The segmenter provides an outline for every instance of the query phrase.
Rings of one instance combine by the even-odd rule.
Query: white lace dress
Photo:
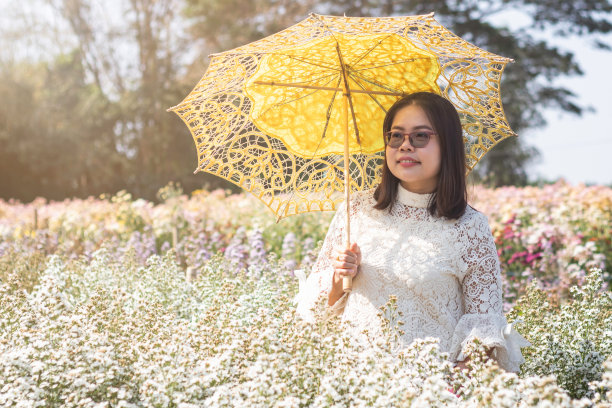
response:
[[[339,300],[330,309],[360,332],[367,329],[370,337],[382,334],[378,313],[393,294],[397,299],[397,309],[403,313],[401,345],[409,345],[415,338],[439,337],[441,350],[449,353],[452,361],[464,360],[463,349],[472,338],[479,338],[485,345],[493,348],[493,356],[504,370],[517,371],[524,360],[519,349],[530,344],[508,324],[502,312],[501,276],[498,256],[486,216],[468,206],[463,216],[456,220],[430,216],[427,207],[430,195],[410,193],[399,185],[398,198],[391,212],[373,209],[375,202],[371,191],[356,193],[351,200],[351,240],[360,246],[362,259],[358,275],[353,279],[353,291]],[[321,251],[309,277],[301,286],[297,299],[297,312],[306,320],[314,320],[313,308],[321,295],[327,298],[332,283],[334,250],[344,246],[344,236],[346,205],[341,205],[332,221]]]

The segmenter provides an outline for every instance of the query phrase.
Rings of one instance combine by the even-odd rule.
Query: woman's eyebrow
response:
[[[420,125],[412,128],[412,130],[416,130],[423,129],[433,130],[434,129],[427,125]],[[394,126],[392,126],[391,129],[405,130],[404,126],[396,125]]]

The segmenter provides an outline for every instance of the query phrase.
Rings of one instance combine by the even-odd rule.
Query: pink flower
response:
[[[526,258],[526,262],[529,263],[530,263],[535,260],[541,258],[542,254],[542,252],[538,252],[533,254],[528,254]]]

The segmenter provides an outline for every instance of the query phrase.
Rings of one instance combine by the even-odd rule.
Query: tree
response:
[[[103,96],[94,84],[86,84],[85,73],[76,54],[61,55],[51,64],[36,63],[32,64],[23,63],[12,66],[3,66],[0,72],[0,87],[10,102],[0,112],[0,139],[3,145],[0,161],[3,173],[8,175],[0,186],[0,194],[5,197],[12,197],[29,200],[41,195],[49,198],[58,199],[73,195],[81,196],[113,190],[113,174],[122,171],[121,154],[116,149],[114,129],[117,113],[112,103]]]
[[[112,7],[122,16],[116,21],[108,15],[102,25],[99,18],[104,16],[89,0],[48,0],[70,26],[82,58],[83,64],[94,81],[109,99],[117,102],[121,115],[115,127],[120,147],[127,156],[127,166],[124,179],[125,187],[137,196],[153,199],[157,190],[171,180],[182,182],[190,189],[195,188],[198,181],[193,177],[189,177],[191,170],[185,157],[195,157],[192,144],[182,136],[183,127],[179,120],[165,112],[189,88],[181,82],[179,73],[188,43],[182,35],[177,19],[178,0],[161,0],[153,2],[145,0],[133,0],[113,3]]]
[[[13,197],[28,200],[38,195],[57,198],[75,195],[82,196],[126,189],[137,196],[154,199],[158,189],[172,180],[181,183],[187,191],[200,187],[207,180],[192,174],[196,156],[194,147],[183,124],[175,115],[166,112],[167,108],[177,103],[193,85],[192,81],[183,81],[184,68],[189,59],[189,42],[181,29],[178,13],[183,3],[179,0],[109,2],[104,5],[90,0],[34,0],[22,9],[23,21],[18,19],[2,27],[2,32],[8,32],[13,43],[21,42],[30,46],[30,54],[24,58],[17,46],[13,56],[7,48],[0,49],[0,61],[6,61],[0,83],[15,104],[27,106],[22,109],[5,106],[0,111],[0,137],[7,142],[0,156],[5,159],[0,167],[7,170],[0,193],[4,197]],[[35,37],[30,36],[26,25],[33,22],[38,28]],[[55,38],[51,51],[46,37]],[[31,71],[29,75],[18,75],[25,67]],[[224,184],[211,176],[210,184]],[[44,37],[39,27],[49,27]]]
[[[202,49],[205,54],[223,51],[254,41],[281,30],[305,17],[306,15],[316,4],[316,0],[305,0],[299,1],[289,0],[185,0],[184,15],[191,20],[190,31],[193,38],[203,40]]]
[[[554,80],[563,75],[582,75],[582,70],[571,52],[561,50],[537,36],[547,30],[553,30],[557,36],[565,37],[573,35],[586,36],[609,33],[612,28],[611,18],[612,4],[607,0],[582,0],[567,2],[555,0],[467,0],[458,2],[449,0],[406,0],[402,1],[382,0],[326,0],[317,2],[307,1],[296,2],[299,6],[283,9],[283,1],[249,1],[187,0],[186,14],[192,21],[192,34],[203,40],[211,50],[220,51],[257,39],[274,32],[277,26],[266,24],[282,11],[287,26],[305,17],[304,8],[311,7],[322,13],[352,16],[368,16],[426,14],[435,10],[437,20],[456,34],[480,47],[497,54],[513,58],[516,62],[507,67],[503,77],[502,93],[505,112],[512,127],[519,134],[527,129],[546,125],[542,113],[545,108],[554,108],[580,115],[586,107],[578,105],[572,90],[555,85]],[[484,157],[475,169],[474,178],[495,185],[527,183],[526,164],[537,155],[537,150],[514,138],[503,141]],[[524,11],[524,16],[532,22],[531,29],[507,27],[497,18],[510,10]],[[238,9],[246,6],[247,11],[238,17],[229,11]],[[607,45],[596,40],[595,47],[610,49]]]

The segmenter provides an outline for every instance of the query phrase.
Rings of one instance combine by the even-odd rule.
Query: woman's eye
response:
[[[403,139],[404,137],[402,133],[398,132],[392,132],[391,134],[391,138],[394,139]]]
[[[424,132],[415,132],[417,133],[413,134],[413,138],[414,138],[417,140],[421,140],[423,141],[428,139],[429,135],[428,133]]]

